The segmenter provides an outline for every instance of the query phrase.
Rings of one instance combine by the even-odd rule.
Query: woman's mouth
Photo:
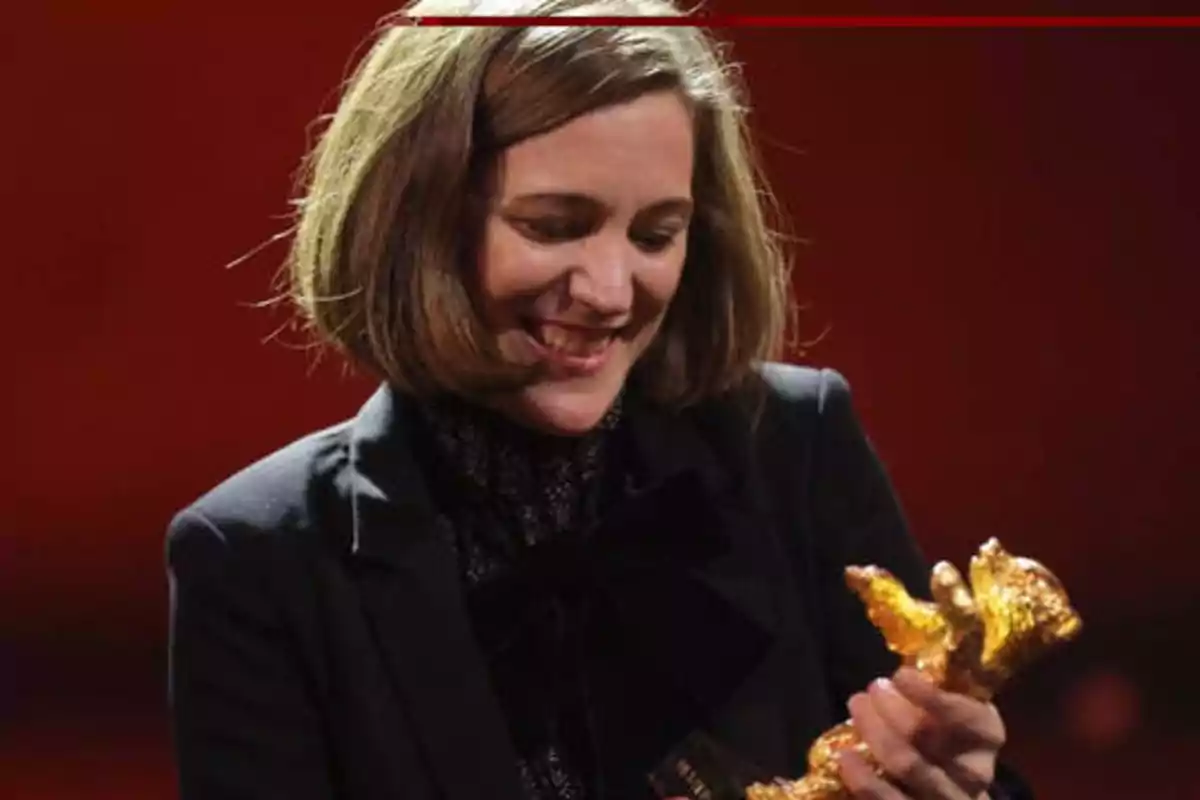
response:
[[[606,362],[622,329],[614,327],[602,327],[575,325],[530,319],[524,324],[525,331],[536,347],[543,361],[557,370],[577,376],[592,374],[600,370]]]

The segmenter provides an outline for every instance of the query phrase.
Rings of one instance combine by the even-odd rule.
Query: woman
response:
[[[855,798],[973,798],[1006,794],[993,776],[1004,728],[994,707],[939,692],[896,667],[840,576],[846,563],[882,564],[919,591],[927,575],[838,374],[773,364],[784,326],[788,295],[782,256],[767,230],[732,71],[700,29],[682,27],[419,27],[399,17],[383,28],[311,158],[290,262],[293,293],[315,329],[384,381],[355,419],[299,440],[229,479],[176,517],[167,536],[172,590],[172,696],[181,783],[185,798],[621,798],[652,797],[650,776],[693,741],[711,742],[768,775],[798,775],[811,739],[850,712],[887,774],[879,777],[853,757],[841,766]],[[534,15],[679,13],[661,0],[525,0],[500,10]],[[428,0],[406,10],[413,16],[480,12],[487,3]]]

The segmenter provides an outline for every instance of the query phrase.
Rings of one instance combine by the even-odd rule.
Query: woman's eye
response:
[[[538,242],[546,243],[563,242],[583,237],[590,231],[590,225],[576,220],[554,217],[517,219],[517,227],[526,237]]]
[[[652,231],[640,234],[636,234],[631,237],[636,245],[641,249],[647,252],[654,253],[660,252],[666,249],[673,243],[679,232],[673,229],[669,230]]]

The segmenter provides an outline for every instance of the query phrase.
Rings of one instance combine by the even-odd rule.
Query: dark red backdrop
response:
[[[1192,95],[1200,64],[1200,31],[732,31],[736,56],[745,63],[770,172],[800,236],[797,289],[810,306],[803,334],[827,333],[806,360],[838,367],[852,380],[862,414],[896,478],[920,540],[931,555],[960,560],[989,534],[1048,562],[1065,580],[1088,618],[1088,636],[1014,689],[1007,699],[1015,753],[1051,797],[1186,796],[1197,790],[1182,760],[1199,752],[1194,686],[1179,659],[1190,633],[1167,626],[1196,611],[1198,398],[1196,309],[1200,168],[1200,110]],[[280,248],[234,270],[222,266],[281,228],[291,172],[305,145],[305,125],[329,103],[351,51],[388,5],[378,0],[353,0],[313,13],[218,9],[199,3],[50,6],[49,13],[1,32],[5,173],[0,189],[5,235],[8,443],[0,501],[0,794],[13,798],[169,796],[171,779],[163,701],[165,602],[161,534],[170,513],[236,467],[301,433],[351,413],[370,385],[277,344],[261,344],[283,317],[250,306],[266,297]],[[745,3],[736,10],[779,11],[778,3]]]

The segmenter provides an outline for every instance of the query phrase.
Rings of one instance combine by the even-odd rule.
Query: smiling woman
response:
[[[480,306],[488,328],[496,333],[504,359],[538,368],[535,377],[518,392],[503,395],[496,401],[512,416],[550,432],[579,433],[592,429],[612,405],[630,371],[653,341],[679,285],[687,252],[687,230],[690,222],[693,151],[691,114],[676,92],[655,92],[623,104],[593,111],[550,132],[510,147],[498,160],[492,212],[487,217],[478,265]]]
[[[177,515],[167,536],[172,593],[171,688],[181,784],[185,798],[403,798],[456,800],[639,799],[657,791],[740,798],[745,781],[802,773],[807,745],[841,716],[852,695],[897,666],[841,579],[846,564],[878,564],[921,593],[925,572],[882,467],[858,423],[838,373],[775,364],[788,313],[785,260],[768,225],[735,73],[705,32],[692,27],[415,27],[401,14],[382,27],[309,161],[289,269],[294,298],[316,332],[380,377],[382,385],[354,419],[303,438],[236,474]],[[994,708],[904,678],[855,695],[850,709],[883,773],[849,757],[843,764],[846,784],[861,798],[975,798],[1004,791],[994,775],[1004,728]],[[499,12],[537,15],[678,13],[659,0],[514,0],[500,3],[426,0],[405,10],[413,16]],[[704,771],[693,746],[737,755]]]
[[[529,358],[506,351],[517,339],[496,332],[555,320],[594,328],[596,312],[561,308],[571,292],[600,292],[601,316],[619,322],[621,351],[635,356],[654,341],[640,367],[654,396],[677,406],[733,388],[748,376],[751,363],[779,356],[789,294],[782,255],[764,221],[738,85],[714,44],[699,28],[629,27],[413,27],[405,17],[506,11],[539,16],[621,10],[637,15],[677,15],[675,7],[660,1],[591,3],[544,0],[520,3],[425,2],[411,6],[384,30],[356,73],[312,158],[291,261],[294,293],[317,329],[401,388],[424,395],[441,392],[487,397],[497,389],[529,385]],[[604,371],[610,401],[636,358],[615,356]],[[506,298],[511,293],[525,295],[526,309]],[[698,244],[681,276],[689,243]],[[521,252],[508,229],[531,247]],[[566,384],[560,399],[581,389]],[[567,430],[587,424],[587,412]],[[660,313],[679,292],[665,320]]]

